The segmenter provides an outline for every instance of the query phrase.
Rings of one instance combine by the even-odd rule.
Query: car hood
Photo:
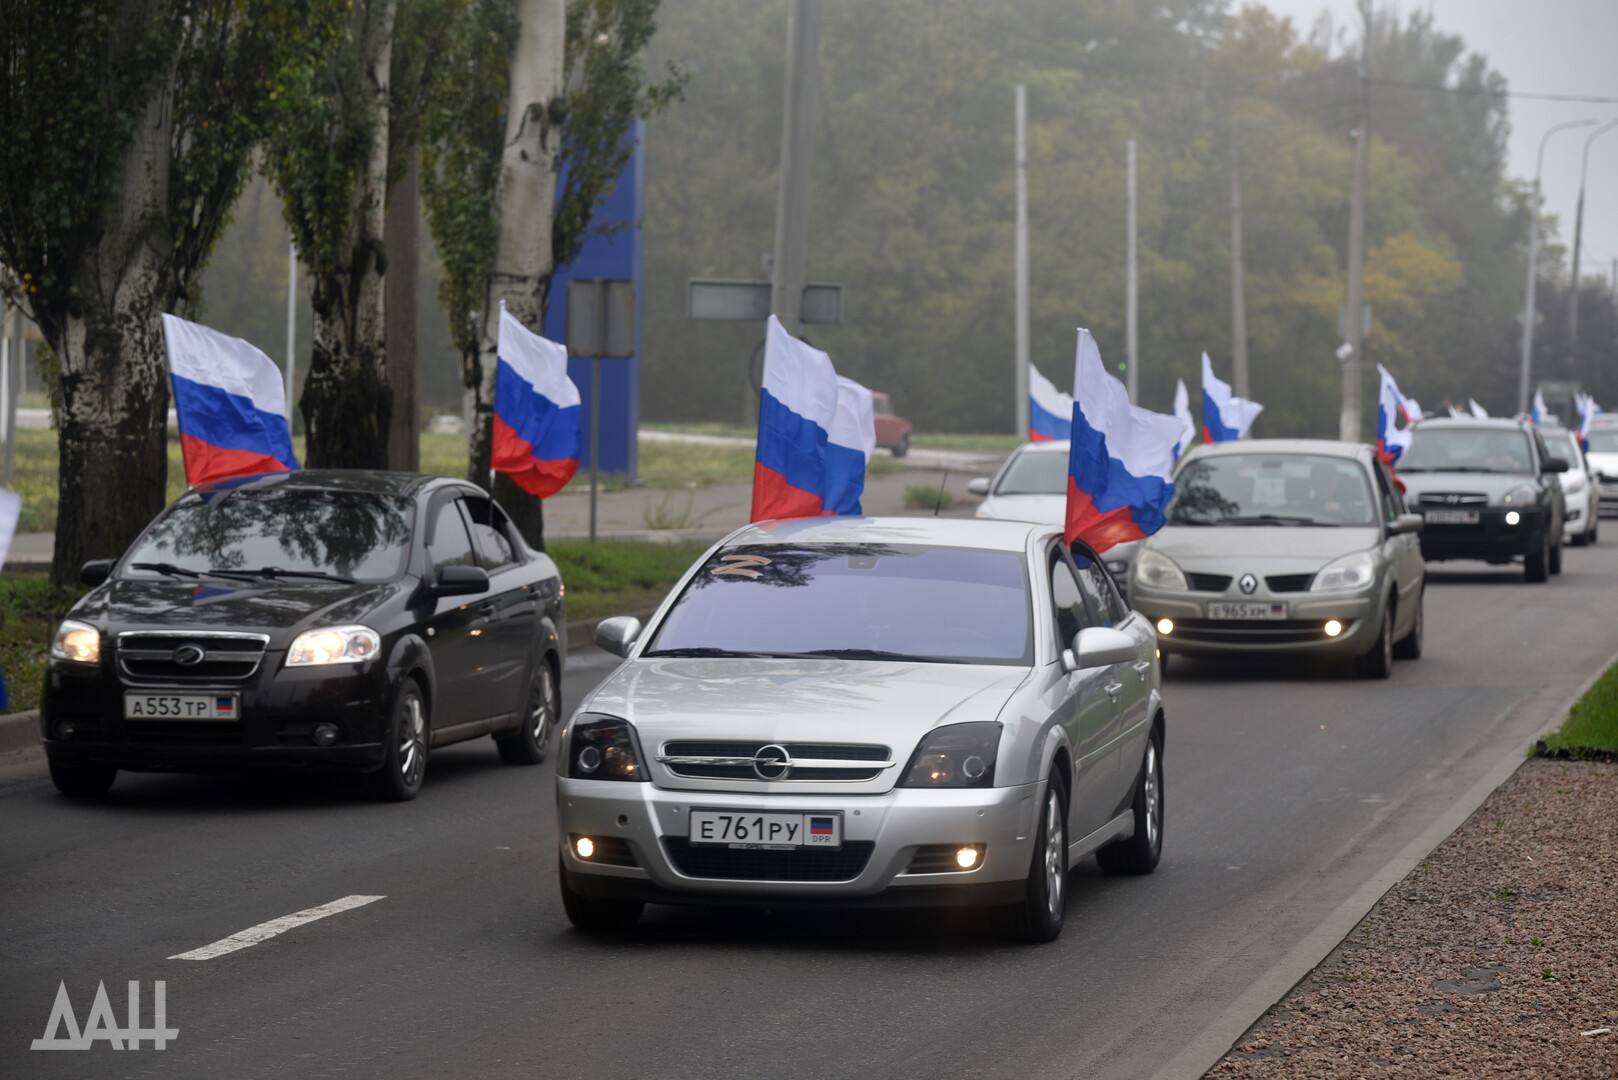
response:
[[[1331,560],[1352,552],[1375,547],[1381,535],[1376,527],[1207,526],[1166,526],[1147,541],[1147,547],[1167,555],[1185,568],[1228,567],[1240,563],[1236,569],[1308,571],[1319,569]]]
[[[1400,473],[1399,477],[1405,486],[1407,500],[1413,504],[1419,501],[1420,495],[1431,492],[1485,494],[1491,503],[1499,502],[1505,494],[1524,485],[1533,483],[1532,474],[1453,472]]]
[[[409,587],[410,583],[351,584],[317,582],[265,581],[236,583],[213,579],[179,581],[166,579],[113,579],[83,597],[71,612],[73,617],[90,621],[110,633],[146,629],[180,629],[254,632],[271,634],[271,649],[284,646],[292,634],[314,624],[328,625],[360,621],[388,598]]]
[[[1586,454],[1586,460],[1591,468],[1597,472],[1609,476],[1618,477],[1618,453],[1598,452],[1594,452]]]
[[[1060,525],[1065,521],[1066,505],[1066,495],[1050,495],[1028,494],[1024,495],[991,495],[984,499],[977,512],[978,517],[1006,520],[1026,521],[1043,524]]]
[[[626,719],[634,725],[648,754],[668,739],[727,739],[790,742],[878,743],[889,746],[896,757],[905,758],[925,732],[943,723],[995,720],[1011,694],[1029,675],[1029,668],[882,661],[696,658],[634,660],[619,667],[581,707]]]

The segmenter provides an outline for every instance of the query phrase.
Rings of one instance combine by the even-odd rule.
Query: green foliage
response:
[[[904,506],[908,509],[932,510],[936,508],[940,510],[952,508],[956,501],[954,496],[943,490],[942,485],[922,484],[924,485],[907,485],[904,491]]]
[[[1557,732],[1543,740],[1547,753],[1566,752],[1576,755],[1578,751],[1593,750],[1618,754],[1618,665],[1606,671],[1572,708],[1567,718]]]
[[[57,587],[44,575],[20,573],[0,573],[0,671],[6,682],[12,712],[38,707],[42,690],[45,662],[55,628],[69,607],[87,590],[81,586]]]
[[[557,564],[564,582],[567,616],[570,621],[641,610],[655,606],[692,563],[709,547],[705,544],[680,544],[568,541],[548,540],[546,552]]]

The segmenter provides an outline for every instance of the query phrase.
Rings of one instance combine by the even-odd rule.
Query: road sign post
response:
[[[569,281],[567,292],[567,346],[569,354],[592,359],[590,418],[590,492],[589,537],[593,543],[597,539],[600,430],[601,366],[602,358],[629,358],[635,355],[635,293],[633,280],[594,279]]]

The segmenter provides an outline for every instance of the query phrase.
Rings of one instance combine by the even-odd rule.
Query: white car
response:
[[[1593,482],[1602,498],[1602,508],[1609,513],[1618,513],[1618,415],[1611,417],[1598,417],[1592,425],[1587,435],[1589,450],[1584,456]]]
[[[993,478],[981,477],[969,481],[968,492],[984,497],[974,516],[985,519],[1025,521],[1061,527],[1065,522],[1070,444],[1066,439],[1025,443],[1013,452]],[[1131,568],[1142,541],[1115,545],[1102,556],[1102,561],[1122,591],[1127,592]]]
[[[1566,461],[1569,470],[1558,474],[1565,498],[1566,508],[1563,530],[1563,541],[1580,547],[1596,542],[1600,518],[1601,490],[1573,434],[1565,428],[1541,427],[1541,433],[1551,454]],[[1609,433],[1608,437],[1613,438],[1617,433]]]

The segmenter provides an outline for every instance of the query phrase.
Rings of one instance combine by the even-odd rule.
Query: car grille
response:
[[[239,720],[211,721],[177,720],[141,720],[131,719],[124,722],[128,742],[132,744],[188,747],[239,746],[242,741],[242,726]]]
[[[695,878],[765,881],[847,881],[856,878],[863,870],[875,847],[873,841],[845,841],[839,850],[804,848],[782,851],[736,849],[689,845],[687,838],[665,836],[662,843],[669,858],[681,874]]]
[[[874,779],[892,764],[889,747],[868,745],[779,743],[795,763],[781,780],[792,782],[856,781]],[[740,780],[758,782],[761,778],[751,765],[754,758],[768,743],[757,741],[676,741],[665,743],[657,760],[678,777]],[[800,761],[816,763],[799,765]]]
[[[1271,593],[1290,593],[1307,591],[1315,575],[1311,573],[1298,574],[1272,575],[1265,578],[1266,584]]]
[[[1187,572],[1186,576],[1189,587],[1192,591],[1207,592],[1224,592],[1230,584],[1232,577],[1227,575]]]
[[[1304,643],[1327,640],[1323,621],[1305,620],[1222,620],[1187,619],[1175,621],[1172,639],[1193,642],[1254,644],[1259,645]]]
[[[133,679],[180,683],[208,683],[240,681],[251,677],[259,668],[269,639],[266,635],[187,632],[128,632],[118,636],[117,653],[120,670]],[[189,646],[201,651],[201,660],[183,665],[175,657]]]
[[[1441,493],[1433,492],[1420,495],[1419,503],[1424,506],[1439,507],[1483,506],[1488,504],[1488,495],[1476,493]]]

